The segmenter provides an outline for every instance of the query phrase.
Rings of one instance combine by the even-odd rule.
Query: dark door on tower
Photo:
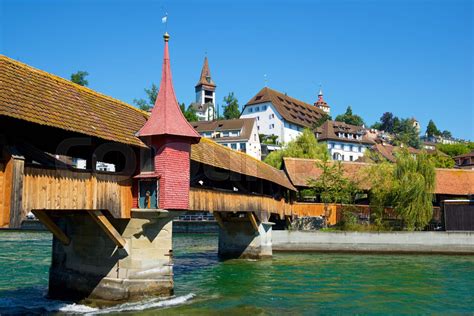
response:
[[[146,209],[156,209],[157,207],[157,181],[158,180],[155,179],[151,180],[143,180],[139,181],[139,208]]]

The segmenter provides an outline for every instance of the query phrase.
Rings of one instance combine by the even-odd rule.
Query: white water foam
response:
[[[169,307],[177,305],[183,304],[188,301],[195,297],[195,294],[191,293],[183,296],[180,296],[165,300],[159,299],[153,299],[149,300],[130,303],[126,303],[119,305],[90,312],[88,315],[93,315],[113,313],[124,312],[139,311],[148,309]]]
[[[41,299],[34,302],[29,301],[28,303],[21,299],[13,298],[0,298],[0,316],[2,309],[6,311],[16,309],[17,311],[20,309],[27,310],[46,311],[50,313],[55,312],[60,312],[68,314],[74,314],[95,315],[112,313],[136,311],[157,308],[164,308],[182,304],[192,299],[196,294],[191,293],[186,295],[163,300],[164,299],[154,298],[149,300],[127,303],[101,309],[79,304],[71,303],[67,303],[55,300]]]

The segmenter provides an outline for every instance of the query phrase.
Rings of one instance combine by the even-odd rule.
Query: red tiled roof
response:
[[[233,136],[225,137],[221,135],[219,140],[225,141],[223,140],[230,141],[243,140],[247,141],[250,139],[252,130],[256,121],[255,118],[242,118],[240,119],[222,120],[193,122],[191,123],[194,129],[198,132],[211,132],[234,131],[240,131],[240,136]]]
[[[169,37],[167,33],[163,36],[165,40],[161,82],[155,104],[152,110],[151,115],[139,132],[139,136],[175,135],[176,136],[186,137],[189,139],[193,139],[193,143],[199,141],[200,136],[191,126],[184,116],[177,101],[173,86],[168,45]]]
[[[474,170],[452,169],[446,169],[436,168],[436,177],[435,194],[454,195],[469,195],[474,194]],[[322,172],[316,165],[316,160],[311,159],[289,158],[284,158],[284,168],[293,185],[297,187],[308,187],[308,180],[318,178]],[[363,169],[373,165],[366,163],[342,162],[345,175],[354,180],[359,181],[363,179]],[[370,189],[370,183],[361,183],[364,189]]]
[[[325,112],[315,106],[311,105],[299,100],[295,99],[275,90],[266,87],[261,90],[245,105],[244,109],[248,106],[262,103],[271,102],[278,112],[286,121],[300,125],[305,127],[312,128],[314,124]]]
[[[330,121],[328,120],[319,127],[316,130],[318,140],[322,141],[329,140],[335,140],[343,142],[347,142],[363,144],[374,144],[374,142],[365,135],[363,126],[358,126],[347,124],[343,122],[335,121]],[[351,138],[339,137],[337,135],[338,132],[343,133],[357,134],[362,135],[362,139],[355,139]]]
[[[372,150],[379,153],[385,158],[391,162],[395,162],[396,161],[396,157],[395,156],[396,152],[405,149],[403,148],[398,146],[394,146],[389,144],[382,144],[378,143],[373,146],[372,145]],[[421,151],[412,147],[404,147],[412,154],[419,154]]]

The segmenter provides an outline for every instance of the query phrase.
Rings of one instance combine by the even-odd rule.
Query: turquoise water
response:
[[[233,315],[250,314],[331,314],[336,313],[389,314],[474,314],[474,256],[321,254],[317,253],[283,254],[278,252],[271,260],[254,261],[240,260],[219,261],[217,257],[217,237],[210,235],[178,235],[174,237],[175,265],[175,283],[176,297],[168,300],[151,299],[136,303],[126,304],[101,310],[84,306],[44,299],[47,287],[51,237],[48,233],[0,232],[0,314],[33,312],[38,314],[59,313],[104,313],[115,314],[119,312],[142,315],[223,314]]]

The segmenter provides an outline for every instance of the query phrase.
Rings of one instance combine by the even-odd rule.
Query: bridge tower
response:
[[[199,142],[200,136],[185,119],[179,107],[173,87],[168,46],[169,35],[164,33],[164,55],[160,88],[155,104],[150,117],[138,132],[138,136],[147,147],[141,150],[136,174],[132,180],[133,207],[130,213],[130,218],[114,218],[101,210],[89,210],[62,215],[55,222],[49,221],[43,214],[44,222],[55,235],[53,243],[53,258],[50,270],[49,295],[52,298],[78,301],[85,300],[116,302],[141,299],[145,296],[169,296],[173,294],[172,231],[172,219],[189,208],[190,158],[191,144]],[[42,216],[42,212],[36,212],[37,216]]]

